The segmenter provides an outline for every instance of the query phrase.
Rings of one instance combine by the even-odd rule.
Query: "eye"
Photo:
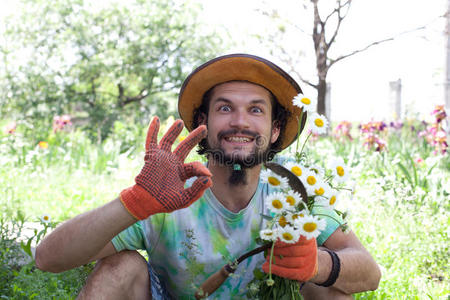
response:
[[[229,112],[231,111],[231,107],[228,105],[223,105],[219,107],[218,110],[218,111],[225,112]]]
[[[260,108],[258,107],[252,107],[250,111],[253,113],[261,113],[264,111]]]

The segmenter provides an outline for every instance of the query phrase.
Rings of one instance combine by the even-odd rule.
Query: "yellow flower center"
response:
[[[282,235],[283,239],[287,241],[289,241],[293,240],[294,236],[293,238],[293,235],[287,232],[284,232]]]
[[[281,201],[277,199],[276,199],[272,201],[272,206],[277,209],[281,209],[283,206]]]
[[[302,103],[307,105],[311,104],[311,100],[310,99],[305,97],[306,98],[302,98],[301,101]]]
[[[289,196],[286,197],[286,202],[290,204],[292,206],[296,205],[295,204],[295,200],[294,197],[289,195]]]
[[[317,127],[323,127],[324,125],[324,124],[323,120],[318,118],[317,120],[316,118],[314,122]]]
[[[278,178],[273,177],[269,177],[268,180],[269,184],[274,185],[272,186],[277,186],[281,184],[280,180],[276,179]]]
[[[334,204],[336,201],[336,196],[333,195],[330,199],[329,201],[330,205],[334,205]]]
[[[273,234],[273,232],[265,232],[264,234],[267,236],[272,236]]]
[[[307,232],[314,232],[317,228],[317,224],[313,222],[308,222],[310,223],[306,223],[303,225],[303,229]]]
[[[49,217],[48,216],[44,216],[43,218],[45,221],[49,220]]]
[[[300,216],[297,214],[293,214],[292,217],[293,220],[295,220]]]
[[[283,216],[280,217],[278,222],[281,227],[285,227],[287,225],[287,221],[285,217]]]
[[[315,190],[315,194],[321,196],[324,194],[325,190],[321,187],[320,188]]]
[[[345,172],[343,167],[339,166],[337,167],[336,168],[337,174],[342,177],[343,175],[344,177]]]
[[[296,166],[295,166],[291,168],[292,173],[293,173],[297,176],[301,176],[302,174],[302,169],[300,167]]]
[[[314,185],[316,182],[316,178],[313,176],[308,176],[307,179],[307,183],[310,185]]]

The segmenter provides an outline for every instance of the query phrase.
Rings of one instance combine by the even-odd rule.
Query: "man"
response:
[[[267,185],[260,183],[261,163],[292,143],[298,135],[300,110],[292,105],[292,98],[302,90],[290,76],[274,64],[260,57],[242,54],[235,54],[216,58],[197,68],[186,80],[180,92],[178,107],[185,126],[192,133],[172,151],[171,146],[183,128],[182,120],[176,121],[158,144],[157,139],[159,120],[155,117],[150,124],[146,142],[145,164],[134,185],[120,193],[120,197],[101,207],[78,216],[62,224],[41,242],[36,251],[36,264],[38,268],[53,272],[60,272],[95,260],[99,260],[80,295],[79,299],[136,299],[193,298],[196,288],[212,274],[244,253],[257,247],[255,240],[264,224],[261,214],[265,212],[264,200],[270,191]],[[353,233],[344,234],[330,212],[323,212],[331,216],[327,221],[327,227],[315,241],[302,239],[295,245],[276,244],[275,253],[278,257],[271,269],[274,274],[306,283],[300,292],[308,299],[347,299],[353,293],[377,288],[380,277],[378,266]],[[262,253],[246,259],[211,297],[219,299],[243,298],[246,293],[246,285],[252,278],[255,267],[267,271],[267,260]],[[200,142],[200,152],[207,155],[207,167],[198,162],[184,164],[184,160],[192,148]],[[149,257],[148,267],[145,259],[134,249],[145,249]]]

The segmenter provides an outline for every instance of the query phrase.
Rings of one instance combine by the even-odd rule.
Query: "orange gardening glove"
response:
[[[145,164],[140,173],[135,179],[136,184],[124,190],[120,193],[120,200],[129,212],[132,215],[137,219],[145,219],[149,216],[158,213],[172,212],[172,211],[187,207],[200,198],[205,190],[212,185],[211,174],[209,170],[200,162],[184,163],[185,158],[195,145],[201,140],[206,137],[207,131],[204,125],[200,126],[191,132],[188,137],[181,142],[173,152],[171,150],[172,145],[183,129],[183,121],[177,120],[163,137],[158,146],[157,139],[160,124],[159,120],[156,116],[150,124],[147,135],[145,147],[146,151],[144,159]],[[199,176],[190,188],[184,189],[185,180],[194,176]]]
[[[316,239],[312,238],[308,240],[305,237],[301,236],[298,242],[294,244],[290,244],[279,241],[276,242],[274,249],[273,261],[271,270],[273,274],[286,278],[303,282],[307,282],[317,274],[318,268],[318,259]],[[270,250],[266,260],[262,267],[263,271],[268,273],[269,271]]]

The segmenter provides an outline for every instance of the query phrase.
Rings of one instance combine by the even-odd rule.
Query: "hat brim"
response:
[[[232,54],[230,55],[222,56],[209,61],[196,69],[187,77],[180,91],[178,103],[178,111],[186,126],[189,131],[193,130],[193,119],[195,110],[201,106],[203,95],[211,88],[219,84],[231,81],[246,81],[260,85],[271,91],[281,105],[290,112],[284,133],[281,148],[284,149],[294,142],[296,138],[303,128],[306,120],[306,113],[303,114],[300,129],[299,126],[299,120],[302,110],[298,107],[294,106],[292,101],[295,96],[302,92],[298,84],[287,73],[277,66],[269,61],[260,57],[246,54]]]

